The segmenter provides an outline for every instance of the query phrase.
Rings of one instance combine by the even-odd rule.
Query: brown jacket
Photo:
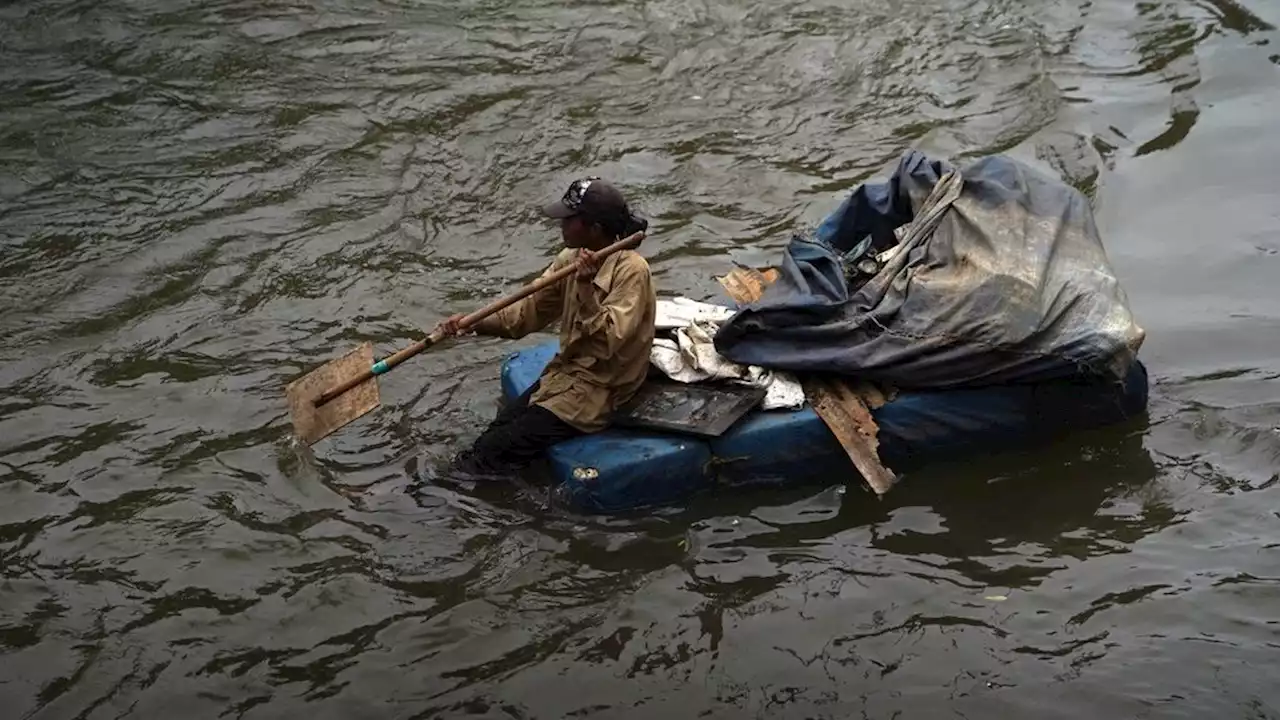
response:
[[[633,396],[646,378],[655,331],[656,299],[648,264],[640,254],[627,249],[604,258],[592,282],[579,281],[575,275],[541,291],[479,322],[474,329],[483,334],[517,339],[560,320],[560,350],[543,372],[531,402],[543,407],[579,430],[590,433],[607,427],[609,415]],[[544,275],[571,264],[577,255],[575,249],[562,250]]]

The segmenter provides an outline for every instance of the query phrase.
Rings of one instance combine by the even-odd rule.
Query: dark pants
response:
[[[566,423],[547,409],[530,403],[531,397],[538,387],[536,382],[524,395],[504,405],[493,422],[477,439],[469,450],[463,452],[454,460],[453,468],[458,471],[475,475],[496,475],[509,473],[544,455],[545,451],[554,444],[582,435],[582,431]]]

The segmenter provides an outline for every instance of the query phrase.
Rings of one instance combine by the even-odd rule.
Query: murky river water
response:
[[[853,717],[1256,718],[1280,716],[1280,381],[1280,124],[1280,9],[1264,0],[780,1],[325,0],[11,0],[0,5],[0,708],[3,718]],[[292,447],[281,390],[289,380],[369,338],[382,354],[409,342],[445,314],[472,308],[540,270],[558,240],[532,209],[587,171],[614,177],[655,221],[646,249],[663,293],[709,297],[729,261],[770,262],[793,228],[819,220],[856,183],[883,169],[908,145],[953,158],[1004,151],[1065,176],[1092,196],[1107,245],[1149,339],[1143,353],[1155,381],[1149,422],[917,472],[879,504],[827,477],[796,490],[714,495],[665,512],[611,519],[568,516],[524,496],[487,498],[438,487],[411,494],[415,471],[473,438],[493,413],[503,341],[473,340],[416,359],[382,381],[384,408],[305,454]]]

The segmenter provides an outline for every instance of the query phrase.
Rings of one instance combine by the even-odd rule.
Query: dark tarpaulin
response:
[[[1029,382],[1084,375],[1121,380],[1132,365],[1145,334],[1132,317],[1126,297],[1107,260],[1087,199],[1077,190],[1006,156],[983,157],[958,172],[963,184],[948,176],[952,166],[909,150],[887,182],[861,185],[819,228],[814,238],[795,237],[783,255],[780,277],[759,301],[743,308],[715,335],[717,351],[736,362],[790,370],[831,372],[891,383],[904,388],[939,388]],[[850,293],[840,256],[870,236],[874,251],[896,245],[894,230],[913,221],[936,188],[953,190],[950,197],[929,205],[907,231],[896,253],[874,277]]]

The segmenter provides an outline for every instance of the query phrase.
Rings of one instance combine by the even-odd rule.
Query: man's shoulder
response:
[[[638,252],[634,250],[624,250],[618,253],[618,269],[633,273],[641,273],[648,275],[650,271],[649,265],[646,259]]]

